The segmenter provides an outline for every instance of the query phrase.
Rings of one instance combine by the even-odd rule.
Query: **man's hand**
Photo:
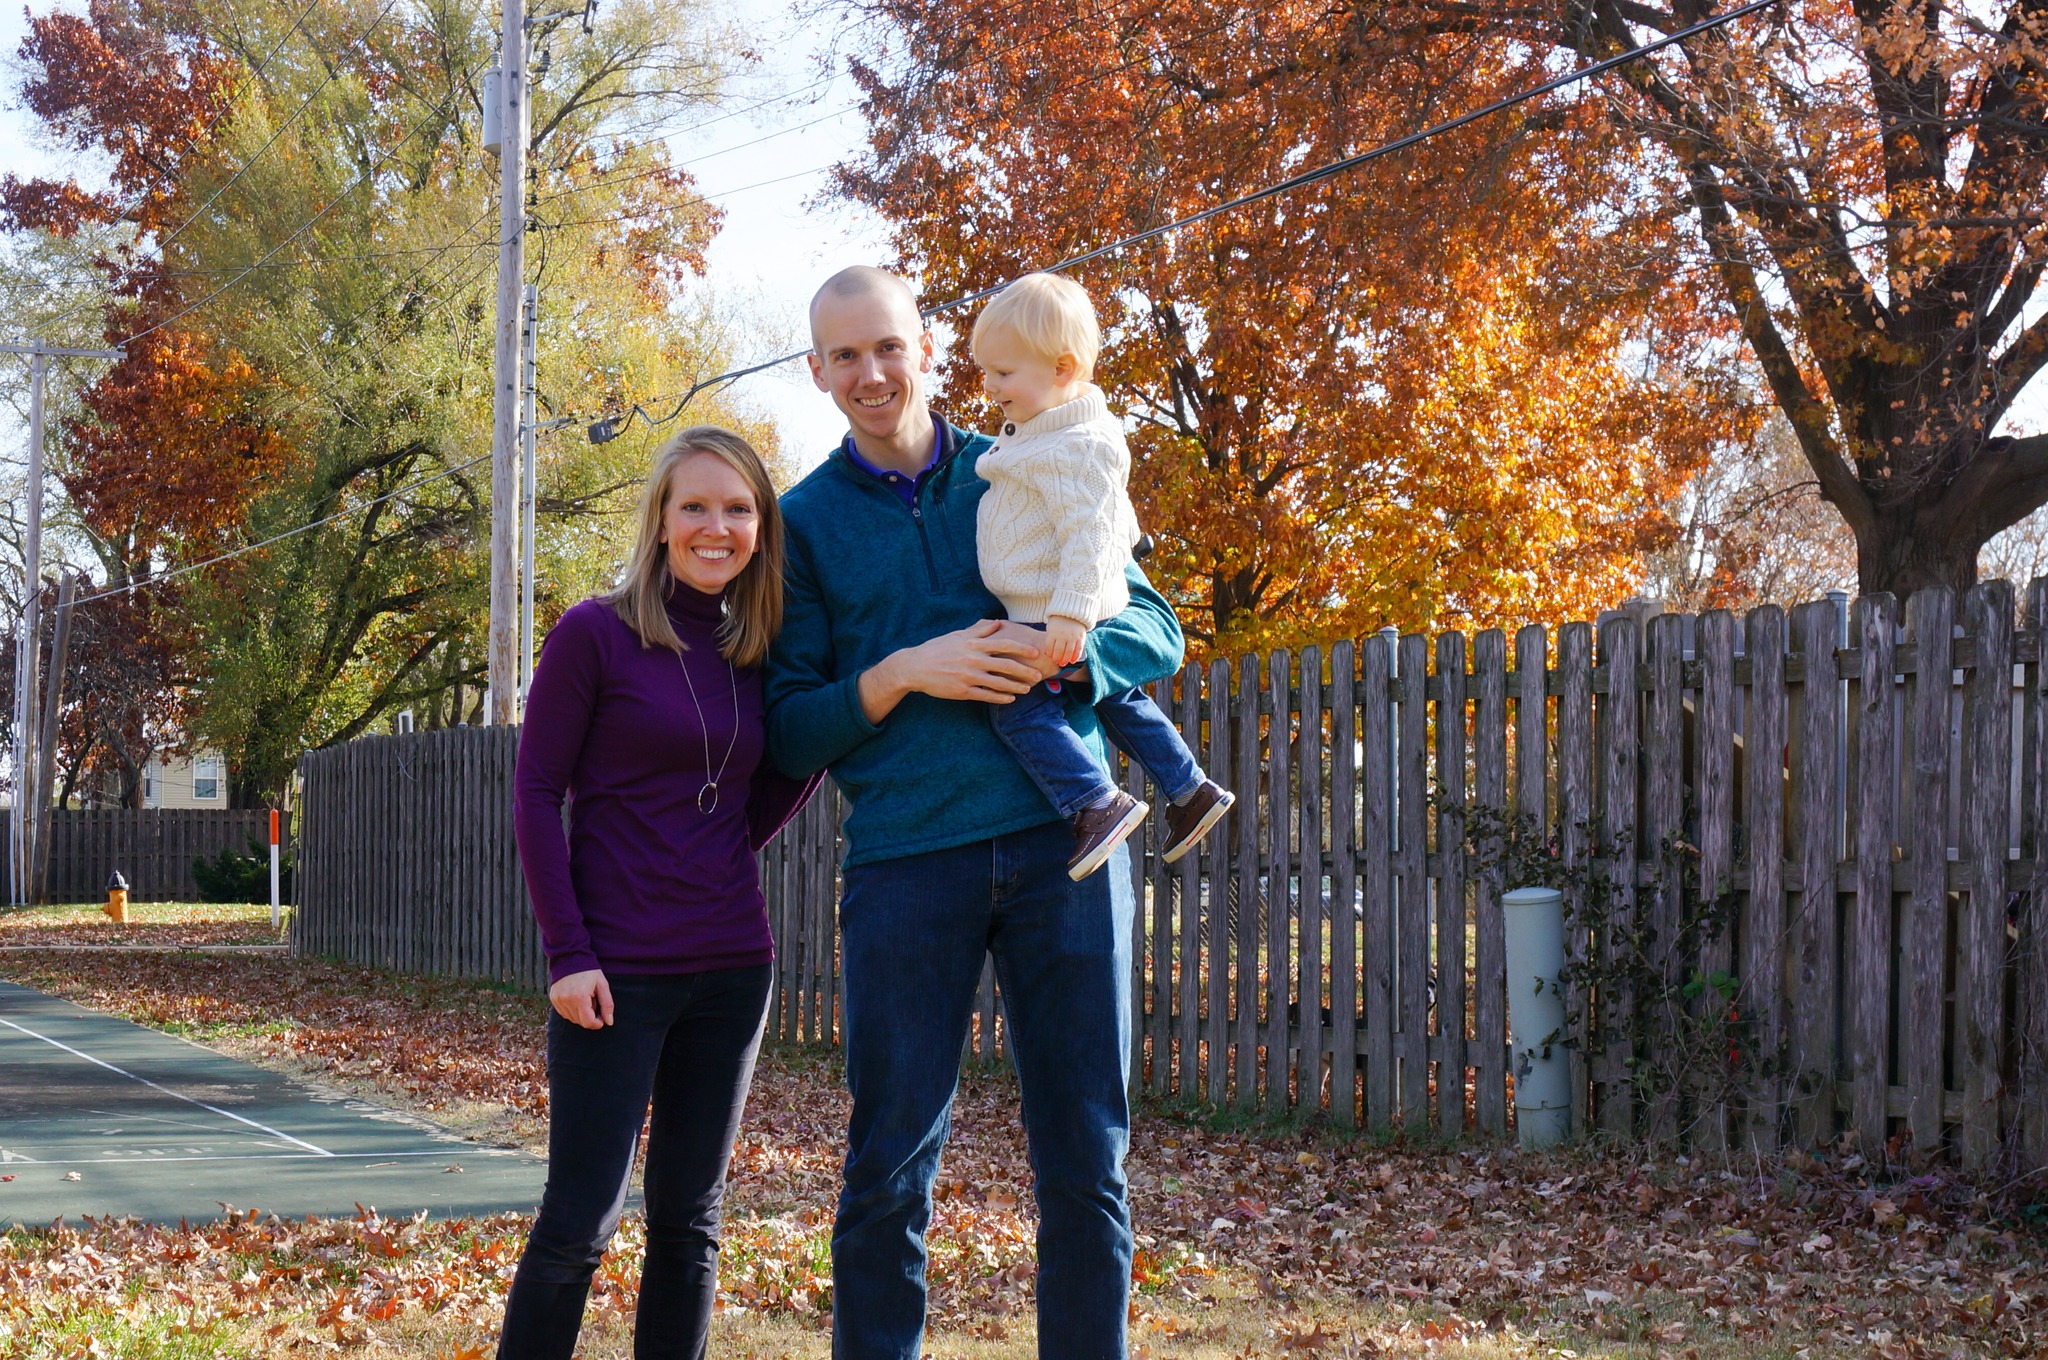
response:
[[[1034,662],[1040,679],[1048,679],[1062,671],[1063,665],[1053,661],[1047,631],[1025,624],[1003,620],[998,636],[1015,639],[1038,649]],[[1084,666],[1067,678],[1079,681],[1087,681],[1090,675]]]
[[[607,981],[601,969],[590,969],[567,975],[553,983],[549,990],[549,999],[555,1010],[567,1020],[584,1028],[593,1030],[612,1025],[614,1020],[614,1005]]]
[[[1061,669],[1072,665],[1081,658],[1088,629],[1077,620],[1061,616],[1050,616],[1047,621],[1046,635],[1050,662]]]
[[[1033,631],[1005,632],[1016,627],[997,620],[984,620],[969,627],[891,654],[859,676],[858,689],[865,717],[872,723],[879,723],[910,693],[923,693],[936,698],[1009,704],[1044,677],[1041,640]]]

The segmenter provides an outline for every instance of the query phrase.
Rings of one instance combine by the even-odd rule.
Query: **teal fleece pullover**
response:
[[[974,467],[992,440],[939,422],[939,461],[919,487],[914,510],[880,479],[850,463],[842,448],[780,499],[788,538],[784,620],[764,673],[770,757],[783,771],[800,778],[827,768],[852,807],[846,825],[848,866],[950,848],[1059,820],[1058,814],[994,734],[985,704],[911,694],[878,725],[866,721],[856,688],[859,674],[896,651],[1003,613],[981,581],[974,548],[977,505],[987,486]],[[1132,605],[1088,632],[1084,658],[1101,692],[1113,693],[1150,683],[1180,668],[1185,643],[1172,609],[1133,563],[1127,570]],[[1110,752],[1092,708],[1075,704],[1068,719],[1107,768]]]

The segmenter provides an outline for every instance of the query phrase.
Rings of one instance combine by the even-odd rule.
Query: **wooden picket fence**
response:
[[[512,782],[519,730],[511,727],[460,727],[387,736],[369,736],[301,756],[297,862],[300,887],[289,940],[295,954],[324,956],[404,971],[487,979],[537,989],[545,987],[545,961],[517,858],[512,819]]]
[[[1550,843],[1574,908],[1571,1052],[1578,1128],[1721,1150],[1834,1140],[1948,1149],[1972,1166],[2048,1167],[2048,965],[2036,871],[2048,832],[2048,579],[2032,587],[2022,629],[2009,586],[1808,605],[1519,629],[1370,638],[1191,667],[1157,687],[1157,698],[1240,804],[1197,856],[1159,864],[1159,814],[1132,839],[1134,1073],[1154,1094],[1241,1108],[1319,1109],[1338,1124],[1499,1134],[1512,1126],[1502,881],[1518,862],[1497,851],[1511,820]],[[388,965],[537,982],[541,964],[510,844],[512,731],[460,729],[362,741],[306,757],[300,947]],[[763,853],[763,879],[780,956],[770,1032],[782,1040],[834,1041],[840,1007],[835,918],[842,806],[829,789]],[[988,1058],[1003,1051],[1000,998],[985,975],[969,1050]],[[1714,1081],[1695,1080],[1700,1048],[1713,1050]]]
[[[47,900],[65,903],[105,901],[108,879],[118,870],[130,886],[130,900],[138,902],[197,901],[198,889],[192,866],[196,858],[212,859],[225,850],[247,855],[268,844],[268,811],[264,809],[55,809],[51,810]]]

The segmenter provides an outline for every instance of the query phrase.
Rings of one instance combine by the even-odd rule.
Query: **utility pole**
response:
[[[501,212],[497,290],[492,463],[492,518],[488,660],[489,703],[486,722],[507,725],[518,720],[518,683],[516,608],[518,548],[521,326],[525,223],[525,166],[529,124],[524,0],[503,0],[500,60]]]
[[[531,684],[534,663],[535,555],[535,525],[537,482],[536,460],[538,285],[527,285],[524,290],[522,342],[522,400],[520,426],[522,488],[520,500],[521,518],[519,541],[521,546],[518,683],[519,717],[523,723],[523,706]]]
[[[36,804],[40,709],[37,676],[40,659],[41,520],[45,448],[45,394],[48,360],[56,356],[119,360],[126,357],[123,349],[83,349],[49,346],[38,340],[27,343],[0,343],[0,353],[27,355],[30,367],[30,423],[23,551],[22,610],[14,701],[14,798],[10,809],[9,900],[18,905],[26,902],[35,863],[33,842],[36,820],[30,815]]]
[[[50,852],[51,796],[54,786],[58,733],[78,577],[68,569],[60,574],[46,689],[40,722],[35,784],[36,800],[31,810],[32,833],[29,840],[34,862],[28,893],[31,902],[46,902]]]

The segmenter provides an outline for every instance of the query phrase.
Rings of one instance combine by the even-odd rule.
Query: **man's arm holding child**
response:
[[[923,693],[939,698],[1007,704],[1041,678],[1038,641],[998,635],[1003,625],[992,619],[897,651],[857,674],[842,676],[833,643],[830,616],[814,566],[797,541],[791,542],[786,561],[783,624],[772,647],[764,683],[770,755],[777,768],[800,780],[832,765],[881,730],[881,724],[910,693]]]
[[[911,693],[922,693],[936,698],[1006,704],[1027,691],[1042,677],[1037,643],[1004,633],[1004,620],[984,620],[973,625],[893,653],[860,674],[858,681],[860,704],[867,723],[877,726]]]
[[[1131,600],[1127,609],[1089,629],[1084,657],[1097,695],[1112,695],[1143,686],[1178,672],[1185,658],[1185,642],[1177,616],[1172,607],[1154,588],[1135,561],[1127,561],[1124,569]]]

